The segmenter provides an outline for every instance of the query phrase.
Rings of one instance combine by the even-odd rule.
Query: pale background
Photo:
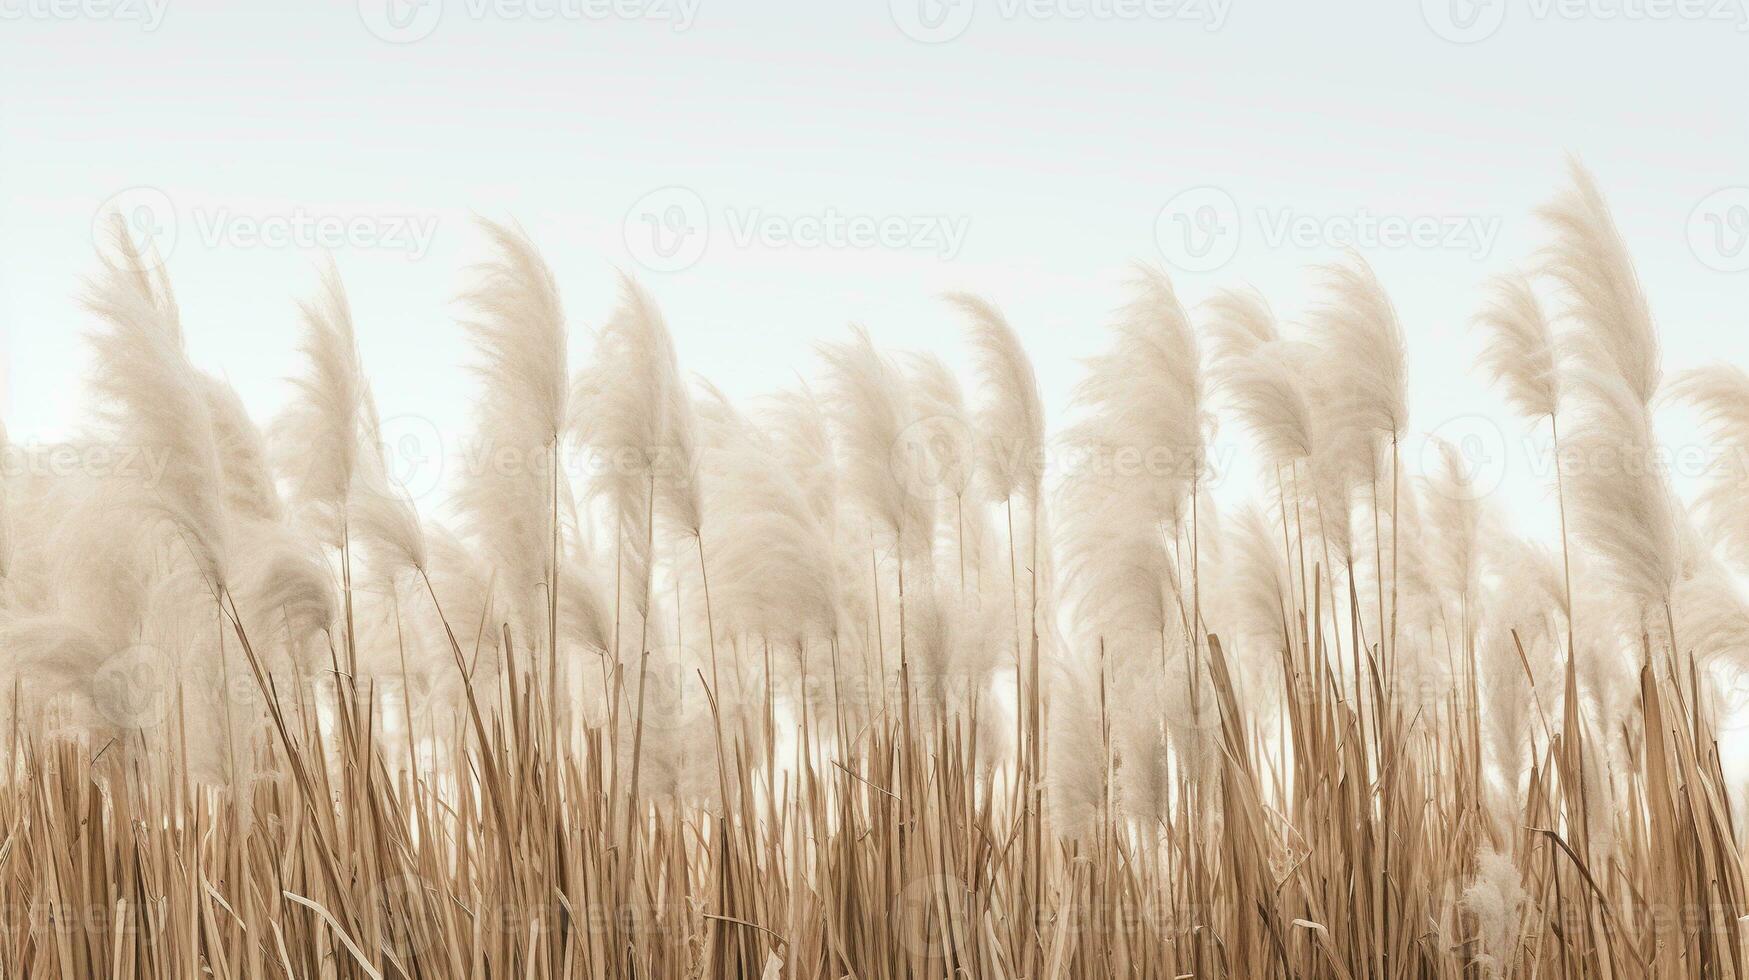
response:
[[[1032,352],[1052,415],[1061,418],[1082,357],[1096,350],[1132,260],[1167,263],[1187,304],[1222,286],[1255,283],[1290,320],[1306,305],[1314,265],[1340,256],[1339,222],[1365,215],[1467,227],[1462,242],[1358,242],[1397,302],[1411,347],[1414,426],[1463,440],[1502,511],[1527,530],[1552,526],[1546,473],[1524,449],[1525,432],[1472,370],[1480,283],[1530,256],[1546,239],[1531,211],[1561,188],[1569,151],[1595,169],[1635,255],[1663,332],[1667,371],[1719,358],[1749,365],[1749,116],[1749,35],[1741,2],[1428,0],[1331,5],[1253,0],[909,0],[820,3],[707,0],[383,0],[238,4],[191,0],[0,0],[0,416],[20,444],[70,437],[83,420],[81,278],[94,272],[93,216],[116,204],[165,248],[197,362],[228,377],[261,419],[283,404],[297,359],[296,299],[311,294],[321,254],[315,246],[258,242],[251,232],[310,216],[355,226],[336,249],[380,405],[411,444],[446,444],[465,432],[473,386],[453,298],[482,245],[470,216],[517,219],[542,247],[561,280],[579,363],[611,303],[615,267],[642,277],[665,306],[685,365],[747,398],[814,371],[813,345],[860,321],[891,348],[930,348],[963,365],[956,321],[936,297],[950,288],[979,291],[1003,306]],[[953,255],[929,241],[867,246],[736,240],[753,213],[796,233],[824,214],[965,229]],[[1250,492],[1252,467],[1238,458],[1218,491],[1229,499]],[[431,466],[409,481],[437,497],[444,475]],[[1277,240],[1283,218],[1311,227],[1308,240]],[[1686,445],[1692,428],[1676,414],[1667,436]],[[404,220],[433,233],[415,242]]]

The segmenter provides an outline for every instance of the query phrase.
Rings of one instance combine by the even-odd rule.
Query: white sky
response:
[[[1309,266],[1339,256],[1329,223],[1363,215],[1463,225],[1458,245],[1361,244],[1397,303],[1410,341],[1415,428],[1503,441],[1506,472],[1495,502],[1524,522],[1542,520],[1549,496],[1519,446],[1522,430],[1472,370],[1480,283],[1543,243],[1531,210],[1562,186],[1564,153],[1578,152],[1598,174],[1634,252],[1663,331],[1667,371],[1718,358],[1748,364],[1749,232],[1749,41],[1741,0],[1533,0],[1437,0],[1321,4],[1236,0],[866,0],[850,3],[600,0],[402,0],[227,3],[204,0],[0,0],[0,413],[17,442],[65,438],[81,419],[85,318],[75,297],[93,269],[92,217],[111,199],[174,233],[168,260],[196,361],[227,376],[262,419],[282,405],[297,358],[296,300],[312,292],[319,251],[254,240],[301,217],[361,223],[337,252],[383,413],[446,440],[464,434],[473,387],[452,300],[482,245],[470,215],[517,219],[542,247],[562,282],[579,362],[611,302],[615,266],[640,275],[663,303],[686,366],[747,398],[815,369],[811,346],[862,322],[888,347],[933,349],[963,365],[956,322],[935,296],[949,288],[982,292],[1004,308],[1033,353],[1050,408],[1060,418],[1081,357],[1096,350],[1131,260],[1168,261],[1187,304],[1223,285],[1254,283],[1291,319],[1308,300]],[[823,215],[898,220],[898,247],[813,247],[740,233],[752,217],[795,236]],[[1240,234],[1191,253],[1180,244],[1210,217]],[[953,255],[912,230],[963,229]],[[679,268],[646,245],[679,229]],[[1309,243],[1279,238],[1282,221],[1313,227]]]

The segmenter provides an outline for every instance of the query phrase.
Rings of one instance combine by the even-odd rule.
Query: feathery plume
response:
[[[1734,366],[1714,365],[1681,373],[1669,385],[1670,396],[1695,405],[1707,432],[1719,450],[1697,501],[1705,528],[1720,543],[1732,560],[1749,568],[1749,374]]]
[[[1230,355],[1217,360],[1211,367],[1213,377],[1245,424],[1253,433],[1266,459],[1274,466],[1285,466],[1309,458],[1315,450],[1315,413],[1294,363],[1297,346],[1275,341],[1260,345],[1244,355]]]
[[[1136,471],[1127,477],[1148,485],[1161,515],[1176,512],[1205,465],[1204,429],[1208,420],[1204,414],[1200,359],[1194,331],[1165,274],[1142,266],[1133,281],[1134,296],[1119,316],[1112,347],[1088,361],[1088,374],[1076,389],[1075,402],[1091,416],[1071,430],[1070,439],[1098,459],[1132,460],[1126,468]],[[1134,466],[1134,456],[1143,460],[1139,469]]]
[[[1435,545],[1432,550],[1442,587],[1455,597],[1475,596],[1480,570],[1479,552],[1482,509],[1478,491],[1471,482],[1469,464],[1455,446],[1445,440],[1434,438],[1433,442],[1439,452],[1439,467],[1428,476],[1425,515],[1427,528],[1434,535]]]
[[[169,519],[178,530],[201,576],[216,590],[225,584],[226,525],[224,480],[214,429],[198,373],[186,358],[176,303],[162,277],[152,275],[119,216],[114,217],[109,231],[118,260],[91,288],[85,304],[106,323],[106,330],[94,335],[95,369],[94,391],[102,403],[100,413],[122,445],[152,453],[165,464],[151,493],[140,498],[148,509]]]
[[[1654,609],[1668,603],[1679,569],[1679,539],[1673,499],[1657,465],[1657,446],[1649,414],[1632,384],[1614,375],[1585,370],[1575,375],[1578,420],[1562,448],[1562,468],[1570,477],[1568,497],[1573,534],[1604,562],[1604,570],[1621,592]]]
[[[498,258],[479,267],[480,281],[462,297],[473,314],[467,325],[482,359],[477,369],[495,398],[485,406],[493,425],[527,439],[541,438],[554,443],[564,432],[569,417],[568,338],[555,279],[533,243],[518,229],[483,220],[481,224],[497,251]]]
[[[1264,641],[1270,654],[1276,654],[1287,641],[1293,604],[1286,564],[1281,554],[1279,534],[1258,506],[1249,505],[1240,510],[1229,536],[1234,556],[1225,591],[1232,597],[1234,633],[1242,640]]]
[[[331,259],[323,271],[319,298],[300,304],[305,332],[302,350],[309,364],[308,375],[293,380],[298,395],[272,427],[278,468],[288,481],[292,501],[300,508],[301,514],[332,548],[341,546],[345,531],[347,506],[361,449],[361,417],[369,396],[357,348],[351,312],[336,268]]]
[[[1511,975],[1520,939],[1522,909],[1528,897],[1523,885],[1522,877],[1509,855],[1487,848],[1478,855],[1476,876],[1465,890],[1462,899],[1463,906],[1476,917],[1481,933],[1476,961],[1487,978]]]
[[[1324,268],[1325,299],[1315,311],[1312,324],[1322,361],[1334,424],[1376,438],[1399,438],[1407,426],[1407,358],[1397,313],[1370,266],[1357,255],[1349,261]]]
[[[516,613],[523,636],[545,638],[549,632],[559,544],[559,455],[568,415],[567,341],[563,315],[554,278],[532,243],[520,230],[488,222],[481,223],[498,254],[479,268],[479,281],[461,297],[471,313],[466,324],[479,358],[475,368],[485,388],[478,406],[476,454],[485,463],[468,470],[458,494],[469,532],[499,574],[498,587]]]
[[[933,513],[926,496],[913,481],[920,479],[914,468],[921,452],[916,443],[921,434],[913,429],[908,387],[895,367],[875,348],[863,328],[852,327],[852,341],[821,345],[820,352],[828,367],[831,386],[828,409],[835,424],[845,490],[880,532],[894,536],[905,557],[925,553],[933,537]]]
[[[1210,339],[1210,366],[1249,357],[1262,347],[1282,340],[1273,311],[1260,292],[1254,289],[1238,290],[1219,290],[1204,305],[1209,312],[1207,328]]]
[[[926,354],[912,354],[907,358],[916,420],[912,423],[919,431],[917,441],[927,458],[917,461],[920,472],[920,490],[941,499],[943,504],[963,500],[971,484],[977,453],[973,430],[967,419],[963,394],[956,378],[937,356]]]
[[[1559,390],[1555,345],[1548,321],[1528,278],[1515,272],[1495,281],[1491,305],[1476,319],[1486,332],[1486,339],[1478,361],[1494,382],[1502,386],[1510,402],[1528,419],[1535,420],[1553,416],[1558,406]]]
[[[833,629],[836,609],[836,576],[828,530],[821,525],[802,488],[790,478],[774,445],[762,436],[720,393],[711,388],[704,402],[710,449],[703,455],[700,482],[708,484],[706,550],[720,628],[793,643],[828,634]]]
[[[240,520],[276,523],[282,519],[283,506],[269,463],[269,451],[260,431],[248,415],[232,386],[212,376],[197,372],[196,378],[209,414],[225,493],[225,503],[229,513]]]
[[[994,306],[970,294],[952,294],[947,299],[969,318],[967,328],[984,390],[984,400],[976,419],[983,445],[979,450],[980,463],[992,499],[1003,500],[1018,496],[1035,502],[1040,496],[1043,471],[1041,456],[1045,446],[1045,416],[1033,366],[1012,327]]]
[[[369,558],[389,577],[404,571],[429,571],[427,545],[421,519],[413,502],[401,488],[393,486],[386,475],[377,472],[367,477],[361,489],[355,492],[350,507],[350,520],[355,537]],[[373,468],[368,467],[360,473],[371,472]]]
[[[689,531],[700,524],[693,487],[695,478],[689,421],[673,417],[681,406],[689,406],[668,329],[651,296],[630,277],[621,277],[617,307],[597,337],[592,363],[577,376],[573,399],[578,442],[592,455],[590,495],[607,502],[619,535],[618,545],[626,568],[640,570],[634,581],[641,581],[652,557],[645,552],[657,493],[672,506],[673,521]],[[641,585],[631,597],[641,617],[649,601]],[[677,437],[687,445],[676,445]]]
[[[1574,185],[1538,212],[1556,234],[1547,254],[1546,271],[1566,288],[1567,314],[1579,328],[1575,352],[1589,369],[1618,375],[1638,402],[1649,403],[1658,390],[1660,373],[1658,344],[1649,308],[1631,259],[1593,176],[1574,160],[1568,165]]]

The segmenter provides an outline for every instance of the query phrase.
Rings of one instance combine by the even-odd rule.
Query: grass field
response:
[[[1480,365],[1529,424],[1552,433],[1559,523],[1525,540],[1504,529],[1456,448],[1427,473],[1406,470],[1408,349],[1384,287],[1357,255],[1326,270],[1321,301],[1285,328],[1257,293],[1226,292],[1186,309],[1163,273],[1142,267],[1062,426],[1048,427],[1027,353],[995,305],[953,295],[978,369],[969,394],[936,357],[882,352],[864,332],[819,348],[809,382],[743,407],[685,376],[654,298],[629,279],[576,374],[554,276],[519,230],[485,224],[495,257],[462,293],[482,384],[471,453],[446,508],[418,508],[398,484],[337,271],[304,306],[306,337],[294,404],[259,427],[226,384],[191,364],[165,274],[118,226],[92,281],[94,436],[63,447],[13,447],[0,508],[0,640],[12,670],[7,749],[14,778],[0,790],[0,976],[38,978],[756,977],[761,978],[1744,977],[1745,884],[1735,802],[1720,759],[1718,671],[1749,653],[1749,613],[1735,585],[1749,546],[1746,474],[1722,467],[1696,502],[1679,501],[1656,466],[1652,413],[1668,397],[1696,405],[1721,447],[1749,447],[1749,375],[1721,366],[1663,377],[1650,310],[1601,196],[1579,168],[1543,214],[1550,246],[1479,301]],[[1249,433],[1265,499],[1219,513],[1206,489],[1214,417]]]

